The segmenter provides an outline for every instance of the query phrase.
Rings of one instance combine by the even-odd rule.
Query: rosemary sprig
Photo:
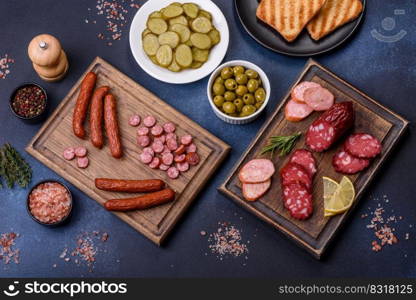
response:
[[[279,156],[284,156],[290,153],[297,141],[301,135],[301,131],[292,135],[286,136],[274,136],[270,137],[269,144],[264,147],[261,152],[261,154],[264,154],[271,151],[271,155],[272,157],[275,151],[276,150],[280,150]]]
[[[0,148],[0,180],[2,176],[5,181],[8,188],[13,188],[14,184],[16,183],[23,188],[27,187],[31,180],[32,176],[32,171],[30,166],[23,158],[18,152],[18,151],[9,144],[5,144],[4,146]],[[0,186],[1,188],[1,181]]]

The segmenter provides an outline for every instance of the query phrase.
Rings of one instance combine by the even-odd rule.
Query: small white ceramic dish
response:
[[[250,62],[242,60],[234,60],[225,63],[219,66],[211,75],[208,82],[207,91],[209,102],[216,116],[222,120],[227,123],[234,124],[245,124],[253,121],[260,115],[267,105],[269,101],[270,95],[270,82],[267,76],[261,68],[254,64]],[[233,117],[226,114],[219,110],[215,105],[213,101],[212,90],[212,86],[215,80],[220,73],[223,68],[228,67],[233,67],[235,66],[242,66],[247,69],[251,69],[256,71],[259,75],[266,93],[266,98],[262,106],[253,114],[249,116],[245,117]]]
[[[210,0],[149,0],[138,10],[131,24],[129,38],[131,51],[136,61],[143,70],[151,76],[161,81],[176,84],[181,84],[190,83],[201,79],[209,75],[222,61],[228,49],[229,41],[229,28],[225,17],[217,5]],[[203,9],[211,13],[213,18],[213,24],[221,34],[221,42],[212,48],[210,53],[209,60],[203,66],[198,69],[190,69],[175,73],[158,66],[151,61],[143,50],[142,43],[142,33],[146,27],[146,23],[150,14],[167,6],[174,2],[178,2],[182,3],[191,2],[197,4]]]

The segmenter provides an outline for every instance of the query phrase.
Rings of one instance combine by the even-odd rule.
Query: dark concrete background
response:
[[[211,112],[205,93],[207,78],[191,84],[178,86],[162,83],[150,77],[139,68],[130,53],[127,28],[121,40],[108,47],[96,35],[105,29],[101,18],[96,18],[100,24],[87,24],[83,21],[90,16],[89,7],[94,11],[96,0],[38,0],[2,0],[0,4],[0,56],[8,53],[16,60],[7,79],[0,81],[0,119],[1,125],[0,143],[11,142],[26,158],[34,170],[33,184],[47,178],[60,177],[24,152],[24,147],[41,126],[28,125],[13,117],[7,105],[10,92],[22,82],[31,81],[40,83],[47,89],[53,110],[95,57],[99,55],[145,87],[232,146],[232,153],[211,179],[173,231],[163,247],[159,248],[119,219],[103,210],[97,203],[70,185],[76,204],[70,223],[63,227],[52,229],[36,224],[27,214],[25,205],[26,189],[0,190],[0,232],[16,231],[22,234],[16,244],[21,250],[21,264],[4,266],[0,262],[0,277],[29,276],[51,277],[55,276],[162,277],[411,277],[416,276],[415,227],[409,228],[416,220],[415,187],[415,159],[416,141],[413,123],[397,149],[377,177],[322,261],[317,261],[278,232],[221,195],[216,190],[268,116],[275,108],[306,62],[307,58],[294,58],[274,53],[260,46],[246,34],[239,21],[232,0],[215,0],[226,16],[230,27],[230,47],[225,60],[238,59],[250,60],[263,68],[272,82],[272,97],[266,113],[256,121],[246,126],[232,126],[224,123]],[[334,51],[317,57],[318,61],[375,99],[411,121],[416,121],[415,95],[416,70],[415,63],[416,1],[381,1],[369,0],[362,26],[349,41]],[[33,36],[45,32],[58,36],[70,60],[70,72],[63,82],[51,84],[44,83],[35,75],[26,53],[27,45]],[[386,194],[391,201],[385,206],[404,218],[396,227],[400,241],[395,247],[386,247],[381,253],[373,253],[369,248],[374,235],[365,227],[369,220],[359,216],[377,205],[371,196],[380,197]],[[243,239],[250,239],[248,258],[226,258],[222,262],[209,253],[207,238],[198,234],[202,230],[213,233],[219,221],[228,221],[243,230]],[[93,273],[86,267],[64,262],[58,257],[65,245],[72,246],[78,232],[101,230],[108,231],[110,237],[104,247],[108,252],[99,252]],[[384,34],[396,34],[400,29],[407,30],[407,36],[395,43],[383,43],[373,38],[370,33],[373,28]],[[397,23],[395,29],[390,32],[382,30],[381,21],[386,17],[393,17]],[[405,9],[405,15],[394,16],[394,9]],[[405,232],[410,232],[410,240],[404,240]],[[129,20],[136,11],[131,9]]]

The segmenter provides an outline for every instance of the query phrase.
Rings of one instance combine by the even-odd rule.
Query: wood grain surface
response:
[[[289,157],[279,157],[276,153],[272,159],[277,170],[272,179],[272,186],[268,193],[256,202],[250,203],[244,200],[241,190],[241,185],[238,179],[238,172],[243,165],[251,159],[260,157],[271,158],[270,154],[260,155],[261,149],[267,144],[270,137],[278,135],[290,135],[296,132],[302,132],[302,138],[297,142],[295,149],[305,148],[305,134],[309,126],[321,113],[315,112],[303,121],[295,123],[287,121],[284,116],[284,106],[290,99],[290,92],[295,85],[304,80],[317,82],[332,92],[335,96],[336,102],[352,101],[356,117],[354,132],[364,132],[372,134],[382,141],[383,151],[381,155],[374,159],[369,168],[359,174],[349,177],[354,183],[356,191],[356,199],[353,207],[357,203],[366,188],[390,153],[393,147],[398,141],[408,125],[407,121],[359,91],[314,61],[309,60],[298,79],[293,85],[276,110],[263,127],[223,184],[219,190],[256,215],[280,230],[319,259],[352,208],[346,213],[330,218],[324,217],[323,188],[322,176],[327,176],[340,182],[343,175],[336,172],[332,166],[332,159],[334,154],[342,145],[344,139],[342,139],[328,151],[314,154],[317,161],[318,171],[314,179],[313,192],[314,213],[309,219],[302,221],[292,218],[283,205],[279,171],[287,162]]]
[[[145,210],[122,213],[114,213],[119,217],[157,244],[161,243],[228,153],[230,149],[228,145],[182,114],[103,60],[97,57],[63,100],[59,106],[27,146],[26,151],[95,200],[101,204],[112,198],[127,198],[140,194],[126,194],[107,192],[96,189],[94,185],[94,178],[103,177],[122,179],[163,179],[176,193],[176,200],[171,203]],[[117,99],[118,116],[124,154],[121,159],[115,159],[110,154],[107,142],[101,150],[94,148],[88,139],[82,140],[74,136],[72,132],[72,120],[73,108],[77,98],[81,81],[85,74],[91,70],[97,73],[98,77],[96,86],[107,85],[111,88],[111,92]],[[170,121],[177,125],[176,133],[179,137],[187,133],[193,136],[201,161],[197,166],[191,167],[189,171],[180,175],[179,179],[173,180],[168,177],[166,172],[152,169],[140,161],[139,156],[140,150],[136,143],[136,128],[129,125],[128,121],[131,114],[139,114],[142,118],[148,115],[154,115],[160,124]],[[87,147],[89,154],[90,164],[87,169],[79,169],[74,161],[66,161],[62,155],[65,148],[79,145]],[[88,121],[85,127],[89,133]]]

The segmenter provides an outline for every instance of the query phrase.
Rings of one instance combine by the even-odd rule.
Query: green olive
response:
[[[221,77],[225,80],[231,78],[233,76],[233,72],[232,68],[228,67],[224,67],[226,68],[222,69],[221,73]]]
[[[226,89],[229,90],[236,90],[238,86],[237,82],[233,79],[229,78],[231,79],[227,79],[224,84]]]
[[[243,103],[242,99],[238,98],[233,101],[233,102],[236,107],[237,111],[240,112],[241,112],[244,105],[244,101]]]
[[[224,94],[224,99],[227,101],[232,101],[236,99],[236,95],[235,93],[230,91],[226,91]]]
[[[237,74],[243,74],[245,72],[245,68],[242,66],[235,66],[233,69],[234,76],[237,76]]]
[[[256,110],[256,107],[253,105],[245,105],[244,107],[243,105],[242,112],[240,112],[246,116],[252,115]]]
[[[237,74],[235,77],[236,82],[241,85],[245,85],[247,83],[248,79],[247,75],[243,74]]]
[[[251,105],[255,104],[255,99],[253,95],[254,94],[247,93],[245,95],[244,93],[243,100],[246,105]]]
[[[223,107],[222,105],[223,111],[227,114],[231,114],[235,113],[236,109],[236,105],[235,107],[234,103],[227,101],[228,102],[224,102]]]
[[[218,107],[222,107],[223,104],[225,100],[223,96],[219,95],[215,96],[213,100],[214,104]]]
[[[236,90],[235,92],[238,96],[242,96],[247,93],[248,93],[248,90],[246,86],[244,85],[239,85]]]
[[[223,84],[215,83],[213,86],[213,91],[214,95],[223,95],[225,92],[225,86]]]
[[[260,103],[264,102],[264,101],[266,97],[266,93],[264,89],[262,88],[258,88],[255,92],[255,98],[257,102],[262,102]]]
[[[255,106],[257,110],[264,104],[261,102],[257,102],[255,105]]]
[[[249,92],[253,93],[257,90],[259,86],[259,82],[258,81],[254,79],[250,79],[247,84],[247,89],[248,87]]]
[[[257,79],[258,77],[258,73],[256,71],[249,69],[245,71],[245,75],[246,74],[248,78],[253,79]]]
[[[224,83],[224,79],[221,79],[223,78],[219,76],[219,77],[216,78],[214,82],[215,83],[225,84]]]

